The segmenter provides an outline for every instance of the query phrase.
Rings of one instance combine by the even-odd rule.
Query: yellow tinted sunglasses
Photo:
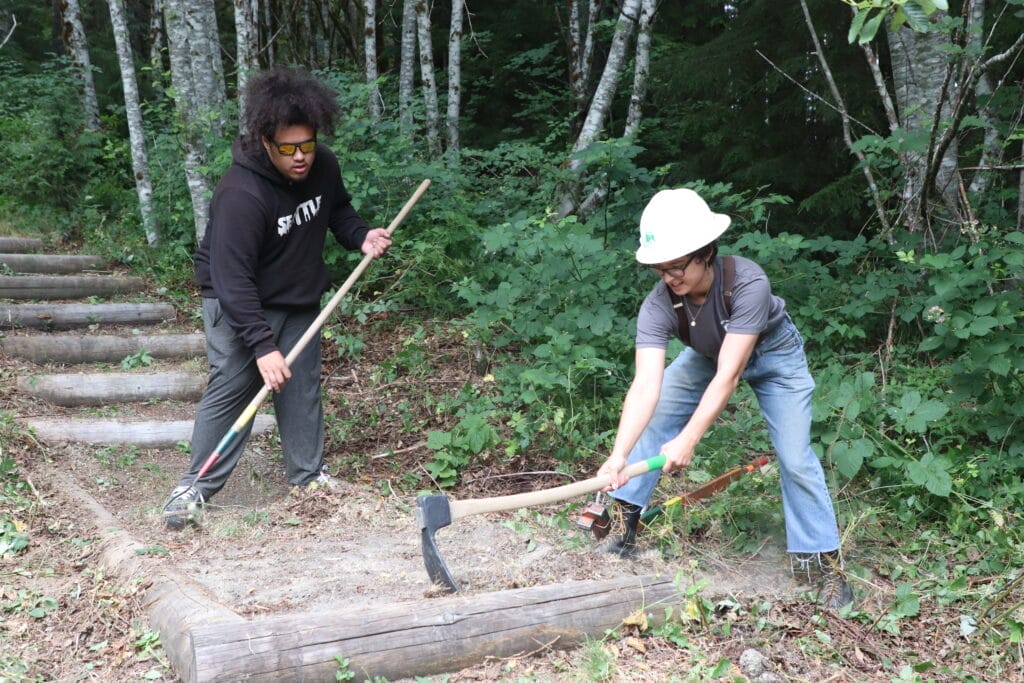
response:
[[[305,141],[294,143],[279,143],[273,140],[270,141],[274,146],[279,154],[283,156],[293,156],[298,150],[305,154],[309,154],[315,150],[318,141],[314,138]]]

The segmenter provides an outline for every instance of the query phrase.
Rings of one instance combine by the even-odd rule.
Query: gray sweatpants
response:
[[[241,342],[224,317],[219,301],[214,298],[203,298],[202,304],[209,371],[209,380],[197,411],[191,443],[192,459],[189,469],[180,479],[179,485],[188,485],[252,399],[264,385],[252,351]],[[314,336],[290,366],[292,377],[281,391],[272,395],[288,481],[294,485],[306,484],[318,476],[323,466],[324,426],[320,381],[321,367],[320,334]],[[273,331],[277,347],[287,354],[319,314],[319,310],[300,311],[264,308],[264,314]],[[252,427],[251,419],[196,485],[206,500],[223,487],[242,454]]]

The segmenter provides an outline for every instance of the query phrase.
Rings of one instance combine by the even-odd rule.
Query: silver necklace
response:
[[[687,298],[684,294],[683,299],[683,304],[686,311],[687,315],[690,320],[690,328],[695,327],[697,323],[697,318],[700,314],[704,306],[707,302],[707,297],[705,300],[698,308],[696,314],[692,313],[687,303]]]

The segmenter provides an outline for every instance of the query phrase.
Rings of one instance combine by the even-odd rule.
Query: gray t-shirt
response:
[[[714,263],[714,280],[703,308],[688,301],[691,322],[696,318],[696,325],[690,328],[690,339],[692,348],[708,358],[716,359],[726,333],[757,334],[774,329],[786,316],[784,300],[772,294],[770,282],[762,268],[748,259],[736,255],[731,318],[726,313],[723,291],[722,259],[717,257]],[[667,348],[670,340],[678,337],[678,318],[670,297],[668,286],[660,280],[642,303],[637,320],[636,348]]]

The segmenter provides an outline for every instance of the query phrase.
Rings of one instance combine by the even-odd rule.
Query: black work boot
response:
[[[623,533],[612,536],[596,547],[598,551],[612,554],[625,559],[634,559],[638,552],[637,548],[636,537],[641,515],[642,507],[622,501],[617,501],[616,511],[613,515],[613,529],[617,523],[620,516],[623,527]]]
[[[790,555],[791,565],[791,571],[796,574],[797,569],[806,573],[809,582],[811,578],[811,570],[816,568],[820,581],[816,602],[824,609],[837,611],[847,605],[852,604],[854,597],[852,589],[846,580],[838,550],[829,552],[815,553],[796,553]]]
[[[832,551],[820,554],[821,572],[821,582],[818,595],[818,603],[824,608],[830,610],[838,610],[845,606],[853,603],[854,597],[853,591],[846,579],[842,566],[838,551]]]

